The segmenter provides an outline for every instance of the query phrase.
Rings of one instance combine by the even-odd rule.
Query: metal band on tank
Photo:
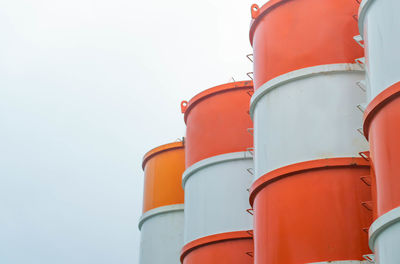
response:
[[[144,213],[139,220],[139,221],[138,227],[140,231],[144,222],[150,218],[157,215],[171,212],[180,211],[184,211],[184,204],[176,204],[172,205],[164,206],[153,209],[150,210]]]
[[[363,0],[360,5],[359,9],[358,20],[358,26],[360,35],[364,38],[364,22],[367,11],[371,5],[374,1],[375,0]]]
[[[194,164],[185,170],[182,177],[182,187],[185,188],[185,184],[186,182],[189,178],[191,176],[198,171],[206,167],[213,165],[230,161],[239,160],[252,159],[251,155],[247,152],[243,152],[236,152],[218,155],[213,157],[202,160]]]
[[[369,230],[369,246],[372,251],[374,251],[375,241],[380,234],[386,229],[391,226],[395,223],[400,221],[400,207],[398,207],[386,213],[378,218],[371,226]]]
[[[348,260],[346,261],[333,261],[319,262],[307,263],[310,264],[366,264],[370,262],[366,261],[352,260]]]
[[[254,113],[255,109],[258,102],[264,95],[281,86],[287,83],[303,79],[310,77],[324,74],[328,74],[342,72],[363,72],[364,70],[357,64],[342,63],[344,64],[332,64],[322,65],[300,69],[284,74],[269,81],[264,84],[259,88],[255,91],[251,99],[250,111],[250,115],[253,120]]]
[[[182,264],[184,262],[184,258],[192,251],[198,248],[212,244],[218,243],[220,242],[237,240],[248,239],[253,239],[253,230],[248,230],[246,231],[237,231],[221,233],[211,235],[196,239],[184,245],[181,251],[181,255],[180,259]]]

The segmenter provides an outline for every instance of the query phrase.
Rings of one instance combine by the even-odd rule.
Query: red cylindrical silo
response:
[[[246,151],[247,148],[252,147],[252,135],[246,130],[253,127],[248,111],[249,102],[253,89],[253,85],[251,81],[241,81],[220,85],[204,91],[192,98],[189,102],[183,101],[181,105],[187,127],[186,134],[186,168],[201,160],[217,155],[235,152]]]
[[[184,165],[185,151],[183,142],[173,142],[155,148],[146,153],[143,159],[142,167],[144,171],[143,214],[139,221],[139,229],[141,233],[139,260],[139,264],[144,264],[165,263],[172,264],[179,263],[179,252],[183,244],[184,222],[184,193],[181,184],[181,180],[184,169]]]
[[[398,251],[398,244],[400,241],[400,172],[400,139],[399,135],[400,127],[400,83],[397,83],[380,92],[370,103],[365,111],[364,128],[364,134],[369,141],[370,145],[370,157],[373,168],[373,177],[372,186],[375,210],[374,214],[375,220],[369,231],[370,240],[369,241],[370,247],[376,256],[376,263],[395,264],[400,263],[400,255]]]
[[[353,40],[353,36],[358,35],[356,16],[359,4],[355,1],[349,0],[271,0],[260,8],[254,4],[251,11],[253,20],[250,31],[250,40],[253,47],[254,59],[254,85],[256,89],[273,78],[292,71],[304,68],[328,64],[353,63],[355,59],[363,56],[363,49]]]
[[[364,134],[370,142],[370,154],[372,159],[376,182],[373,187],[376,191],[376,200],[377,218],[393,209],[400,207],[400,136],[400,82],[386,89],[375,97],[368,106],[365,112],[364,129]]]
[[[184,246],[182,251],[181,260],[183,264],[240,264],[253,264],[252,251],[253,244],[251,235],[246,231],[252,228],[252,216],[245,210],[249,209],[248,200],[248,192],[252,179],[252,156],[246,150],[252,146],[252,136],[248,130],[252,125],[248,109],[249,103],[253,90],[252,81],[243,81],[221,85],[204,91],[197,95],[188,102],[182,102],[182,110],[187,127],[185,144],[186,152],[186,169],[183,175],[182,183],[185,191],[185,217]]]
[[[369,254],[367,230],[372,220],[370,188],[364,179],[369,176],[369,163],[361,158],[333,158],[304,162],[287,166],[270,172],[255,181],[251,188],[250,201],[254,210],[255,263],[260,264],[300,264],[327,261],[362,260],[364,254]]]
[[[360,5],[359,14],[359,24],[360,34],[364,42],[365,52],[366,86],[369,97],[369,104],[365,112],[364,125],[364,133],[370,144],[370,157],[374,172],[373,185],[374,201],[376,205],[376,218],[369,231],[370,241],[370,246],[376,257],[376,263],[393,264],[400,263],[400,253],[398,249],[400,241],[400,142],[399,134],[400,128],[400,69],[399,65],[400,61],[399,45],[400,39],[400,20],[398,16],[400,5],[400,0],[363,0]]]

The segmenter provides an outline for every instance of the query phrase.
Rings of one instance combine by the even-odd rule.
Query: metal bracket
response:
[[[371,184],[371,178],[368,174],[368,176],[362,176],[361,175],[360,180],[366,184],[367,186],[371,186],[372,182]]]
[[[362,202],[361,205],[365,208],[370,211],[373,211],[372,201],[365,201],[367,202]]]
[[[370,263],[375,263],[375,255],[373,254],[369,254],[367,255],[363,255],[364,260],[365,259]]]
[[[365,112],[366,108],[367,107],[363,104],[359,104],[358,106],[357,104],[357,108],[363,113]]]
[[[254,215],[253,211],[254,213],[254,211],[251,207],[250,209],[246,209],[246,212],[250,214],[250,215]]]
[[[246,92],[251,98],[254,93],[254,90],[249,90]]]
[[[184,113],[186,112],[188,106],[188,102],[186,101],[182,101],[181,104],[181,113],[185,114]]]
[[[366,92],[367,88],[366,89],[366,84],[365,80],[361,80],[361,81],[356,82],[357,86],[363,91]]]
[[[253,258],[254,257],[254,253],[252,252],[246,252],[246,256],[247,255]]]
[[[246,168],[247,172],[253,176],[254,176],[254,169],[252,168],[247,168],[247,170]]]
[[[250,152],[250,154],[253,158],[254,154],[254,147],[249,147],[251,148],[247,148],[246,150],[249,154]]]
[[[255,19],[259,14],[259,6],[257,4],[253,4],[251,7],[251,15],[252,19]]]
[[[177,137],[176,142],[182,142],[184,145],[185,141],[185,137],[181,137],[183,138],[178,138]]]
[[[253,54],[249,54],[245,56],[249,59],[247,60],[250,60],[252,62],[253,62],[255,61],[251,58],[253,58]]]
[[[354,36],[353,38],[363,49],[364,47],[364,42],[363,44],[364,40],[363,40],[361,35],[356,35],[358,36]]]
[[[355,59],[355,62],[363,69],[365,69],[365,57],[361,57],[363,58],[359,58]]]
[[[370,161],[370,153],[369,151],[365,151],[363,152],[359,152],[359,155],[367,161]]]
[[[251,79],[252,81],[253,79],[253,77],[251,77],[255,74],[253,72],[249,72],[245,74]]]

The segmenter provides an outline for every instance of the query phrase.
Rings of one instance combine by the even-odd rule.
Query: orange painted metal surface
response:
[[[251,11],[253,20],[250,31],[250,40],[253,47],[255,90],[266,82],[280,75],[299,69],[320,65],[340,63],[353,63],[356,58],[363,57],[363,49],[353,40],[353,36],[359,35],[356,18],[358,12],[359,4],[354,0],[271,0],[259,9],[257,5],[253,5]]]
[[[253,241],[251,231],[240,231],[236,232],[232,232],[213,235],[209,236],[190,242],[183,247],[181,255],[181,262],[184,264],[253,264]]]
[[[176,204],[184,204],[184,192],[181,183],[183,174],[185,167],[185,159],[184,142],[175,142],[169,144],[163,145],[153,149],[144,155],[142,166],[145,174],[144,185],[143,213],[158,207]]]
[[[248,132],[248,128],[252,128],[252,122],[248,112],[251,96],[253,92],[253,83],[250,81],[241,81],[220,85],[204,91],[192,98],[189,102],[183,101],[181,105],[187,127],[186,132],[186,168],[201,160],[214,156],[233,152],[246,151],[246,149],[253,146],[253,140],[252,135]]]
[[[376,205],[378,217],[395,208],[400,206],[400,82],[386,89],[373,99],[365,111],[364,126],[364,134],[370,143],[370,155],[373,166],[375,176],[373,182],[373,189],[376,194]]]
[[[370,171],[369,162],[362,158],[337,158],[309,161],[287,166],[268,173],[256,181],[251,188],[250,201],[254,210],[254,228],[255,264],[299,264],[338,260],[363,260],[362,255],[370,253],[368,246],[368,228],[372,221],[372,210],[370,206],[371,194],[370,187],[362,180],[363,176],[368,176]]]

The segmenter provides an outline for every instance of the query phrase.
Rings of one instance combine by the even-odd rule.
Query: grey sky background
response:
[[[204,0],[200,1],[170,0],[139,1],[135,0],[0,0],[0,263],[5,264],[107,264],[137,264],[140,234],[136,226],[141,213],[143,176],[141,162],[144,153],[156,146],[173,141],[184,135],[185,127],[180,109],[180,101],[189,99],[202,90],[227,82],[233,77],[237,80],[248,79],[246,72],[252,71],[252,65],[244,56],[252,51],[248,39],[251,0]]]

